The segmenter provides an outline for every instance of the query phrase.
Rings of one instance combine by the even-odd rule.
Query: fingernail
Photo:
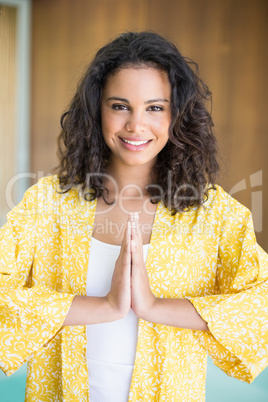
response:
[[[139,220],[139,213],[138,212],[134,212],[134,218],[138,220]]]

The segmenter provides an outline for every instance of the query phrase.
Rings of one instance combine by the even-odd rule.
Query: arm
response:
[[[106,297],[75,296],[65,319],[63,325],[64,326],[87,325],[113,321],[121,318],[119,312],[112,308]]]
[[[154,297],[154,301],[148,310],[143,312],[142,307],[139,313],[139,317],[148,321],[155,323],[171,326],[188,329],[208,331],[208,327],[206,321],[202,319],[202,318],[191,303],[191,302],[186,299],[163,299]]]
[[[159,299],[152,294],[152,304],[150,307],[144,308],[145,304],[141,303],[135,308],[135,313],[142,319],[155,323],[183,328],[204,330],[208,330],[207,324],[201,317],[191,303],[186,299]],[[114,321],[124,317],[125,315],[109,303],[106,297],[75,296],[62,326],[85,325]]]
[[[1,347],[0,360],[0,369],[9,375],[15,371],[37,351],[56,336],[60,330],[73,298],[72,294],[60,293],[42,284],[31,285],[28,281],[35,256],[37,223],[35,214],[27,213],[9,214],[8,221],[0,230],[0,343]]]
[[[94,324],[113,321],[124,317],[128,312],[130,308],[130,227],[128,222],[119,256],[116,262],[110,291],[106,297],[76,296],[74,298],[68,313],[63,324],[65,326]]]
[[[28,201],[27,197],[36,200],[32,195],[33,190],[29,190],[18,209],[9,215],[8,223],[0,230],[0,340],[1,347],[0,368],[8,375],[12,374],[38,350],[55,338],[64,325],[82,325],[116,320],[126,315],[130,307],[130,260],[129,243],[125,234],[125,244],[117,261],[110,291],[105,298],[97,298],[82,296],[75,296],[71,294],[59,292],[41,283],[33,286],[28,287],[27,280],[35,259],[36,241],[36,234],[39,227],[37,220],[40,216],[31,210],[27,210],[24,206]]]
[[[131,221],[131,253],[132,275],[132,307],[135,313],[141,318],[154,323],[183,328],[207,331],[208,329],[206,321],[202,319],[190,301],[186,299],[168,299],[156,298],[151,292],[146,268],[143,260],[142,239],[138,224],[136,221]]]
[[[217,292],[214,294],[187,298],[203,319],[209,330],[205,330],[197,324],[191,312],[180,319],[179,315],[184,313],[169,308],[173,302],[173,307],[183,306],[184,300],[175,302],[171,299],[156,299],[151,294],[147,274],[141,256],[133,262],[139,248],[135,245],[135,241],[131,240],[132,258],[132,308],[143,318],[161,323],[174,324],[186,328],[197,328],[192,333],[211,358],[214,364],[230,376],[249,383],[268,365],[268,356],[267,352],[268,340],[267,336],[268,320],[268,283],[267,279],[268,269],[268,256],[256,243],[252,222],[251,215],[234,201],[228,199],[227,208],[227,213],[223,212],[220,230],[216,282]],[[167,310],[162,306],[166,303]],[[229,211],[232,206],[232,215]],[[186,316],[191,320],[187,322]]]
[[[53,277],[49,281],[46,276],[40,277],[40,282],[33,285],[31,278],[31,271],[36,265],[36,258],[39,258],[38,263],[54,266],[56,259],[54,258],[59,252],[60,243],[56,241],[58,235],[56,231],[50,231],[50,225],[54,220],[54,215],[43,214],[43,203],[40,207],[40,199],[47,200],[45,191],[52,191],[49,183],[42,181],[28,190],[19,205],[8,214],[8,222],[0,231],[0,342],[1,346],[0,363],[0,368],[8,375],[12,374],[38,350],[55,338],[64,325],[81,325],[99,320],[108,321],[119,318],[129,310],[130,304],[130,273],[124,275],[128,284],[121,293],[116,291],[122,278],[119,274],[122,270],[127,273],[127,267],[119,259],[113,280],[113,286],[106,298],[98,300],[66,293],[58,292]],[[50,252],[47,252],[48,258],[42,258],[42,234],[44,230],[44,243],[49,239]]]

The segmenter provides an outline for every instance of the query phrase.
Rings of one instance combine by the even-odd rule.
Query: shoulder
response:
[[[221,221],[232,220],[237,224],[246,225],[251,221],[251,212],[249,209],[234,198],[219,185],[214,185],[213,187],[211,186],[208,187],[207,198],[204,203],[203,207],[208,212],[216,214]]]
[[[90,202],[84,200],[80,193],[79,188],[73,188],[66,192],[60,187],[59,179],[57,175],[50,175],[42,178],[35,184],[26,191],[22,200],[10,213],[11,214],[44,214],[71,214],[75,212],[77,208],[81,208]]]

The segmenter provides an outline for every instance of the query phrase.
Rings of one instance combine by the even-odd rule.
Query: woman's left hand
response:
[[[131,258],[131,306],[133,310],[138,317],[150,322],[181,328],[193,329],[208,331],[208,324],[203,320],[189,300],[185,299],[161,298],[155,297],[151,291],[148,277],[143,255],[143,245],[141,232],[138,218],[134,216],[131,220],[131,238],[130,242]]]
[[[138,216],[135,213],[131,218],[131,277],[131,306],[133,310],[138,317],[146,320],[154,306],[156,298],[151,291],[150,287],[149,280],[146,268],[144,261],[143,252],[143,244],[141,231],[140,229]]]

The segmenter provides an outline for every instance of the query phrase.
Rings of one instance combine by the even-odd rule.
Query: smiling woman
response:
[[[157,156],[166,144],[169,138],[169,128],[171,121],[171,90],[169,80],[166,73],[158,69],[139,66],[138,68],[134,66],[122,69],[109,77],[103,91],[101,106],[102,126],[102,130],[104,139],[111,152],[110,164],[143,165],[144,174],[148,168],[150,172],[156,162]],[[107,170],[109,174],[109,168],[107,165]]]
[[[61,116],[62,131],[59,137],[59,164],[56,175],[44,178],[29,190],[20,204],[10,212],[7,224],[2,228],[0,255],[1,266],[0,367],[10,375],[28,359],[26,400],[63,401],[102,402],[151,401],[203,402],[205,398],[206,359],[208,352],[216,365],[229,375],[250,383],[267,365],[268,256],[256,243],[250,211],[236,201],[215,183],[218,167],[212,118],[205,105],[211,93],[198,76],[192,63],[185,59],[174,45],[157,34],[146,32],[137,33],[127,32],[99,50],[82,79],[67,111]]]
[[[196,73],[197,65],[193,62],[185,59],[174,45],[158,35],[148,32],[140,33],[139,39],[132,32],[122,35],[99,50],[80,83],[68,111],[62,115],[62,131],[59,138],[59,150],[60,164],[57,171],[61,187],[68,191],[73,185],[80,185],[86,197],[107,199],[109,192],[103,181],[111,155],[111,150],[104,140],[102,108],[114,105],[114,114],[110,109],[111,125],[116,116],[121,116],[120,124],[123,124],[128,134],[122,134],[118,137],[134,140],[141,135],[139,126],[143,127],[150,122],[151,128],[166,131],[168,135],[168,140],[163,148],[159,150],[156,163],[152,162],[152,169],[146,193],[151,195],[157,203],[162,198],[174,213],[195,205],[201,205],[207,192],[207,183],[214,184],[219,168],[216,157],[216,140],[212,130],[213,124],[211,116],[206,107],[206,102],[210,100],[212,94]],[[134,114],[130,103],[142,100],[145,114],[136,105]],[[124,92],[120,97],[114,84],[119,81]],[[105,104],[103,95],[111,85],[114,89],[106,98]],[[144,148],[148,154],[155,148],[150,144]],[[86,137],[86,143],[80,142],[82,131]],[[151,106],[145,102],[160,100],[161,104],[151,102]],[[89,192],[85,194],[88,189],[94,189],[94,196]],[[122,114],[115,113],[115,109],[120,109]],[[157,93],[153,85],[157,83]],[[159,140],[151,142],[159,145]],[[135,158],[142,157],[140,152]],[[148,98],[144,98],[146,90]],[[168,184],[172,191],[168,191]],[[168,171],[173,173],[168,176]],[[143,85],[139,85],[142,79]],[[132,71],[131,76],[128,70]]]

